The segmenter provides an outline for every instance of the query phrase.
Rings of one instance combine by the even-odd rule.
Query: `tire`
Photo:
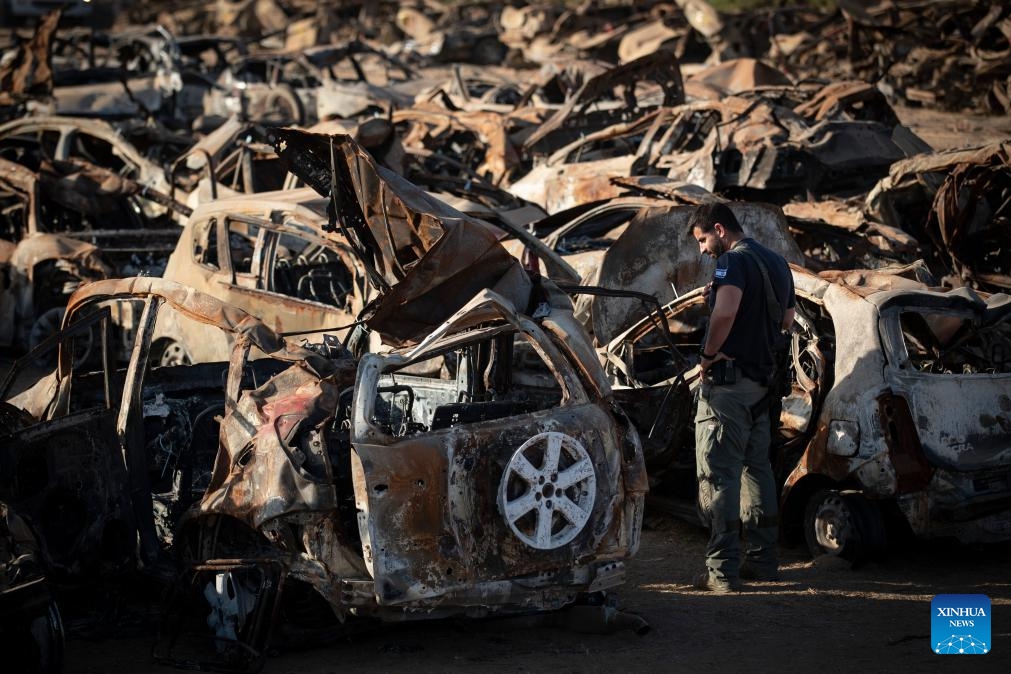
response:
[[[264,101],[264,111],[259,121],[264,124],[278,126],[303,125],[306,121],[302,104],[293,89],[285,85],[278,85],[267,94]]]
[[[33,323],[29,331],[28,346],[28,350],[33,350],[46,339],[60,330],[65,312],[65,307],[52,307],[42,312]]]
[[[161,342],[153,349],[149,360],[153,366],[170,367],[175,366],[188,365],[192,364],[192,359],[185,348],[181,343],[168,339]]]
[[[877,506],[858,492],[840,491],[832,489],[822,489],[813,493],[805,508],[804,525],[805,538],[811,555],[815,557],[827,554],[845,559],[856,565],[879,553],[885,546],[885,530],[883,520]]]
[[[50,602],[43,613],[36,618],[32,623],[30,631],[38,649],[38,661],[34,670],[44,674],[61,672],[64,658],[65,640],[63,624],[56,602]]]
[[[28,351],[33,350],[46,339],[60,330],[65,313],[65,307],[51,307],[38,316],[29,331],[28,344]],[[74,341],[74,366],[78,367],[87,362],[90,357],[96,341],[93,328],[79,334]],[[41,359],[41,364],[48,366],[55,366],[55,351],[48,351]],[[51,362],[46,358],[50,358]]]

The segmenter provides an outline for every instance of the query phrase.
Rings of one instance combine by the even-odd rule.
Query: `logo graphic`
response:
[[[991,602],[987,596],[980,594],[943,594],[934,597],[931,604],[931,634],[932,650],[937,654],[987,654],[991,647]]]

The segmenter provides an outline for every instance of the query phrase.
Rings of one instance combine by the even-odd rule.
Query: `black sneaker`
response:
[[[739,573],[741,578],[747,580],[752,580],[766,582],[780,581],[780,576],[777,569],[764,569],[753,566],[747,562],[741,565]]]
[[[734,592],[739,592],[741,588],[739,583],[726,579],[722,579],[712,576],[710,572],[706,570],[697,575],[693,582],[693,586],[697,589],[712,592],[718,594],[724,594]]]

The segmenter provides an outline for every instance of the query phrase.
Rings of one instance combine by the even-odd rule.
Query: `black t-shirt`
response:
[[[721,349],[727,356],[735,359],[743,374],[751,379],[767,384],[774,369],[772,346],[781,328],[770,317],[765,294],[764,280],[757,261],[741,249],[742,244],[759,255],[765,263],[773,290],[784,311],[795,306],[794,286],[791,272],[784,258],[750,238],[745,238],[717,259],[713,282],[713,292],[709,295],[710,310],[714,305],[718,286],[731,285],[742,289],[741,303],[729,334]]]

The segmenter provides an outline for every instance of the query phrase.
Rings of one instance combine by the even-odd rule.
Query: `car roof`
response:
[[[247,214],[266,214],[272,211],[281,211],[299,216],[310,221],[328,220],[326,212],[328,201],[310,187],[231,196],[210,201],[199,204],[190,217],[191,221],[210,215],[234,213]]]

